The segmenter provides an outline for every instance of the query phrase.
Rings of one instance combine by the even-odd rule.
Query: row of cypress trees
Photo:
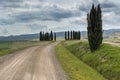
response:
[[[99,48],[102,43],[103,38],[102,23],[102,13],[100,5],[100,3],[96,8],[93,3],[92,8],[90,11],[91,12],[87,14],[87,22],[88,24],[87,29],[88,39],[91,51],[93,52]],[[80,40],[81,38],[81,32],[79,31],[68,31],[66,32],[65,33],[65,40]],[[51,33],[46,32],[48,33],[40,32],[40,41],[45,41],[43,40],[52,41],[53,40],[53,36],[55,41],[56,41],[56,34],[53,35],[53,34],[52,30]]]
[[[91,12],[87,14],[87,18],[88,28],[87,26],[88,34],[88,39],[91,51],[93,52],[99,48],[99,47],[102,43],[103,38],[102,23],[102,13],[101,9],[100,4],[96,7],[95,8],[93,3],[92,8],[90,11]]]
[[[46,32],[47,33],[40,31],[39,38],[40,41],[51,41],[55,40],[56,42],[56,33],[53,34],[52,30],[50,33]]]
[[[66,32],[65,33],[65,40],[80,40],[81,38],[81,32],[79,31],[68,31]]]

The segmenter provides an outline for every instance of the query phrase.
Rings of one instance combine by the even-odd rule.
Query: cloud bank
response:
[[[76,0],[0,0],[0,34],[1,36],[10,35],[15,35],[31,33],[37,33],[42,30],[48,31],[50,30],[57,31],[70,30],[74,29],[75,30],[86,30],[87,24],[86,18],[86,14],[88,13],[91,8],[92,3],[94,3],[96,5],[100,3],[102,8],[103,14],[103,28],[106,29],[116,28],[120,28],[120,22],[119,24],[120,18],[120,1],[116,0]]]

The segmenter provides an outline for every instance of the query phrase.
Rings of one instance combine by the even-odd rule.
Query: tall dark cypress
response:
[[[51,30],[50,36],[50,40],[53,40],[53,32]]]
[[[43,32],[43,40],[46,40],[46,35],[47,37],[46,33]]]
[[[70,39],[69,34],[69,30],[68,33],[68,41]]]
[[[79,36],[78,38],[80,41],[81,37],[81,32],[79,30],[78,35],[79,33],[78,37]]]
[[[46,33],[42,32],[42,41],[45,40],[45,34]]]
[[[65,40],[67,40],[67,32],[65,30]]]
[[[40,42],[41,40],[42,34],[40,30],[39,37]]]
[[[56,42],[56,33],[54,33],[54,39]]]
[[[96,6],[95,8],[93,3],[91,11],[89,11],[91,12],[87,14],[87,19],[88,25],[87,29],[88,31],[88,39],[90,47],[90,48],[92,52],[98,49],[100,45],[101,44],[102,44],[103,37],[102,26],[102,15],[101,17],[102,13],[101,8],[99,4],[97,7]]]
[[[73,30],[73,41],[75,38],[75,32]]]
[[[76,32],[75,30],[75,36],[74,34],[75,37],[75,41],[77,38],[76,39],[77,36]]]
[[[100,5],[100,3],[97,7],[97,15],[98,19],[99,23],[98,21],[98,26],[100,26],[100,34],[99,32],[100,40],[100,44],[102,44],[103,36],[103,35],[102,22],[102,13]]]
[[[49,33],[47,31],[46,35],[46,39],[48,42],[49,38]]]
[[[71,30],[71,40],[73,40],[73,32]]]
[[[77,40],[79,40],[79,32],[77,32]]]

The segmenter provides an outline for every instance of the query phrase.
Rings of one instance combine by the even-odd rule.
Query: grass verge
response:
[[[60,44],[57,45],[55,51],[56,49],[56,54],[62,66],[68,75],[70,79],[68,80],[106,80],[102,77],[104,76],[102,76],[90,67],[85,64],[77,58],[64,47]]]
[[[73,44],[70,45],[69,43],[71,43],[70,41],[68,42],[64,42],[64,46],[68,47],[66,48],[72,53],[81,60],[90,66],[95,69],[100,73],[106,78],[109,80],[120,80],[120,47],[113,46],[108,44],[102,44],[100,48],[96,51],[93,53],[92,54],[89,48],[88,42],[80,42]]]

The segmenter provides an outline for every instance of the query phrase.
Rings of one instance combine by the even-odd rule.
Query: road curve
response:
[[[50,44],[46,46],[38,46],[29,48],[18,52],[7,56],[8,57],[0,57],[0,80],[67,80],[67,75],[66,77],[65,73],[61,67],[54,53],[54,47],[56,44],[57,43],[53,43],[51,44]]]

